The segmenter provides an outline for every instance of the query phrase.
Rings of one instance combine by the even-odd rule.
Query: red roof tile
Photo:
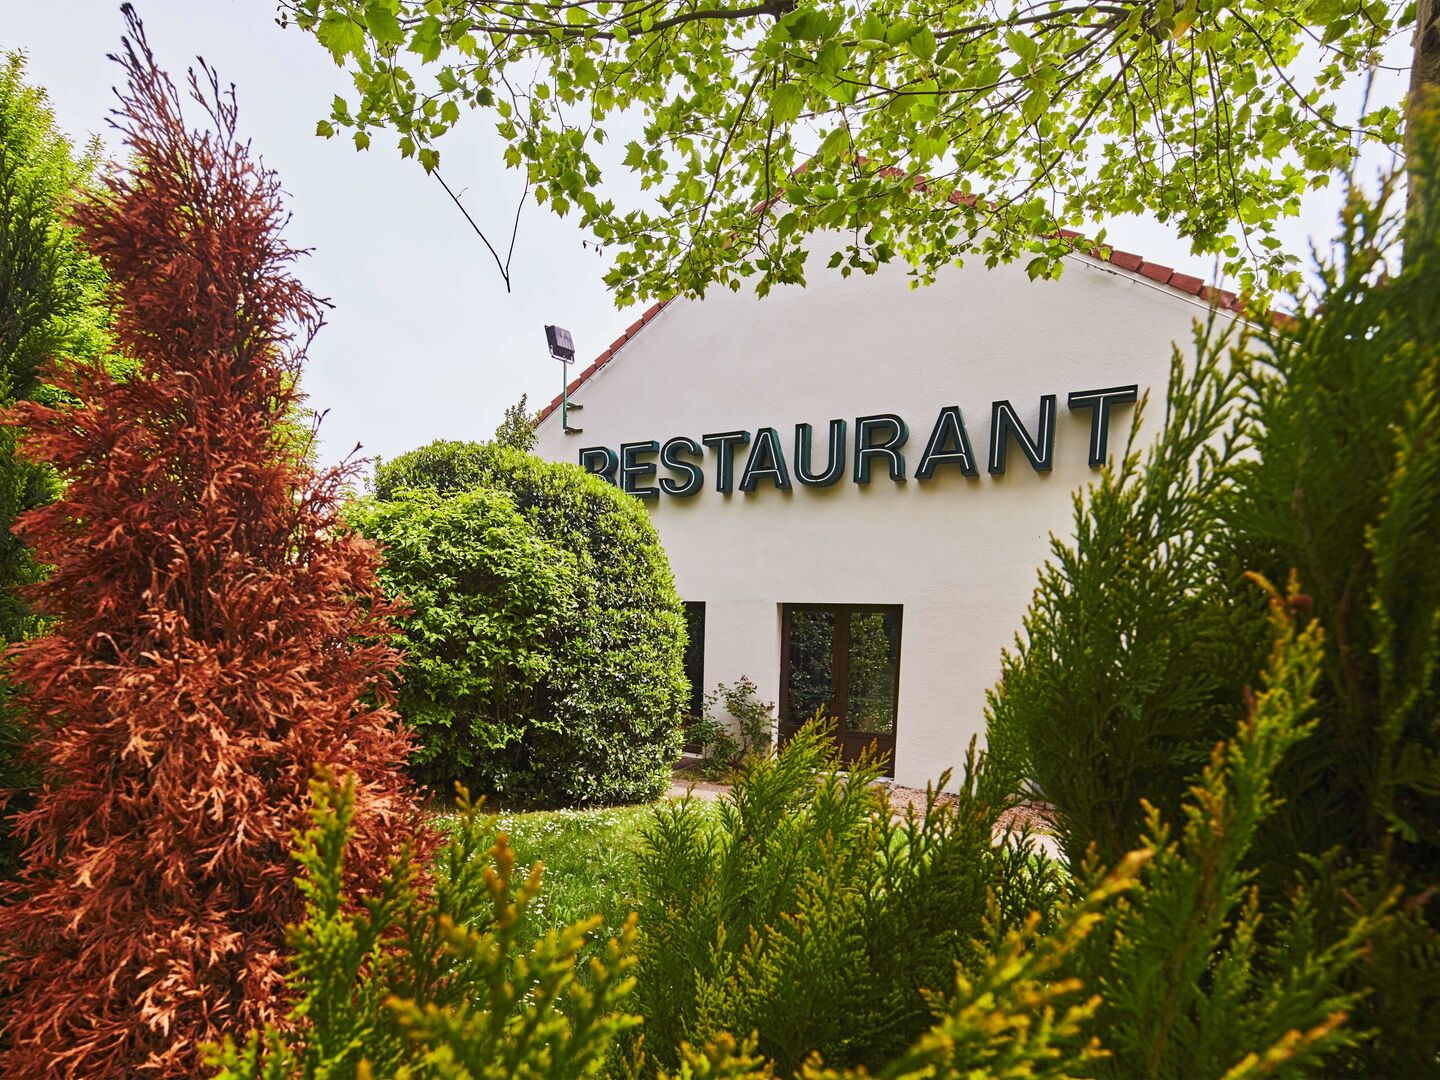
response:
[[[1123,270],[1134,272],[1139,270],[1144,263],[1143,257],[1135,254],[1119,250],[1112,250],[1107,261]],[[1096,252],[1092,252],[1092,257],[1103,258]]]

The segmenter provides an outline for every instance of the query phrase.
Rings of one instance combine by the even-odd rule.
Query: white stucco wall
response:
[[[810,287],[778,290],[763,300],[748,292],[673,302],[575,393],[581,435],[562,435],[558,411],[540,426],[537,453],[574,462],[580,448],[739,429],[777,428],[789,460],[796,422],[815,426],[817,465],[823,464],[829,419],[847,417],[853,456],[854,419],[872,413],[897,413],[908,421],[907,483],[893,483],[879,466],[867,488],[845,479],[832,487],[716,493],[713,450],[704,454],[705,488],[688,500],[663,495],[648,503],[685,600],[706,602],[705,687],[749,675],[768,701],[780,699],[780,604],[805,602],[903,604],[896,759],[896,781],[918,786],[961,761],[971,736],[984,734],[984,694],[998,676],[1000,654],[1018,630],[1052,534],[1071,531],[1071,492],[1096,477],[1086,458],[1091,414],[1066,409],[1068,393],[1131,383],[1152,391],[1150,429],[1158,425],[1173,342],[1189,348],[1194,320],[1206,318],[1206,305],[1140,277],[1076,256],[1059,282],[1031,283],[1019,266],[988,270],[977,264],[949,271],[934,286],[910,291],[903,269],[844,279],[816,259]],[[1043,394],[1059,396],[1054,471],[1037,475],[1012,442],[1005,476],[985,473],[992,400],[1009,399],[1033,432]],[[944,466],[927,482],[912,477],[939,409],[960,405],[981,473],[972,479]],[[1109,451],[1122,450],[1135,407],[1114,411]],[[746,449],[736,459],[737,487]]]

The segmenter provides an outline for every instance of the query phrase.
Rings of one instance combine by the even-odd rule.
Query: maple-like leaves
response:
[[[75,407],[18,406],[6,419],[27,426],[25,453],[56,465],[68,484],[61,500],[23,516],[20,530],[53,572],[29,594],[51,631],[15,649],[10,660],[48,777],[36,807],[18,822],[26,846],[23,869],[0,912],[6,1075],[191,1075],[199,1044],[279,1018],[285,927],[303,912],[290,854],[292,831],[305,825],[308,784],[320,763],[356,777],[354,883],[372,886],[402,839],[418,835],[421,852],[431,847],[400,769],[410,745],[389,707],[388,676],[398,664],[373,548],[336,518],[344,470],[315,475],[298,459],[284,426],[296,403],[295,377],[324,305],[291,275],[279,180],[236,137],[236,104],[207,67],[189,88],[209,118],[203,132],[186,127],[179,94],[153,58],[138,20],[127,7],[130,31],[120,59],[129,79],[114,121],[126,139],[130,162],[76,209],[75,222],[114,282],[116,348],[139,362],[138,375],[117,382],[98,361],[49,375],[83,403]]]

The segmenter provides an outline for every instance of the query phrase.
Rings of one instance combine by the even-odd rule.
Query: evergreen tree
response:
[[[506,409],[501,422],[497,427],[492,441],[496,444],[513,448],[525,452],[532,452],[537,438],[535,430],[538,422],[538,415],[530,412],[527,407],[528,395],[523,394],[518,402]]]
[[[1196,775],[1193,753],[1216,737],[1208,719],[1214,702],[1248,695],[1268,639],[1254,631],[1255,590],[1240,571],[1257,570],[1274,581],[1295,573],[1301,590],[1290,601],[1315,616],[1325,642],[1313,713],[1315,733],[1287,754],[1275,777],[1279,806],[1247,856],[1268,911],[1303,873],[1315,898],[1308,933],[1315,942],[1335,937],[1353,908],[1374,908],[1395,890],[1406,898],[1398,918],[1376,940],[1352,987],[1363,992],[1355,1025],[1376,1035],[1348,1064],[1363,1075],[1435,1075],[1440,1066],[1440,834],[1440,566],[1433,555],[1440,528],[1440,206],[1426,196],[1440,174],[1440,114],[1418,110],[1410,136],[1412,196],[1407,217],[1391,212],[1393,183],[1374,205],[1353,192],[1345,210],[1338,262],[1320,268],[1321,285],[1291,319],[1265,319],[1221,362],[1212,334],[1193,374],[1177,369],[1170,390],[1174,413],[1142,467],[1132,450],[1077,506],[1075,540],[1057,544],[1021,637],[991,702],[991,744],[1033,795],[1054,802],[1072,862],[1093,842],[1105,856],[1135,843],[1145,816],[1138,798],[1166,807],[1181,801]],[[1187,513],[1161,528],[1148,508],[1158,499],[1177,501]],[[1214,415],[1207,425],[1175,424],[1186,413]]]
[[[27,427],[23,452],[53,464],[66,484],[58,500],[21,516],[20,531],[52,571],[28,593],[47,631],[11,651],[18,696],[48,769],[36,806],[18,819],[24,863],[0,910],[5,1075],[193,1076],[202,1042],[273,1020],[282,1006],[284,929],[304,911],[288,853],[292,832],[306,822],[309,781],[320,764],[353,776],[356,849],[347,871],[361,888],[375,884],[398,845],[417,833],[421,856],[429,844],[400,771],[410,743],[393,725],[386,678],[398,664],[372,546],[344,528],[337,514],[344,473],[311,474],[291,451],[284,431],[305,346],[320,322],[321,304],[290,273],[279,181],[236,138],[236,107],[209,69],[190,88],[210,119],[209,131],[188,130],[174,86],[156,65],[135,14],[126,6],[131,33],[121,58],[129,80],[117,117],[131,163],[78,205],[73,218],[114,285],[116,348],[140,362],[136,375],[120,382],[98,360],[44,373],[79,403],[61,407],[22,402],[9,416]]]
[[[104,273],[97,261],[83,252],[62,216],[76,186],[90,176],[93,153],[78,157],[58,130],[44,92],[25,83],[24,57],[12,53],[0,60],[0,408],[44,393],[39,369],[50,358],[95,358],[103,347]],[[0,426],[0,646],[15,643],[32,634],[38,625],[18,589],[39,578],[40,568],[29,550],[11,530],[18,515],[55,497],[56,481],[53,470],[16,456],[17,429]],[[35,767],[23,757],[27,739],[18,715],[9,704],[9,686],[0,675],[0,790],[16,792],[7,810],[13,811],[27,800],[25,792],[35,781]],[[0,832],[0,874],[8,875],[14,856],[7,815]]]

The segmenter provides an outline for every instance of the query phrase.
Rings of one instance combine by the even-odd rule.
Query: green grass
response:
[[[651,818],[651,807],[640,806],[502,814],[499,823],[516,853],[518,867],[529,867],[538,861],[543,864],[542,891],[532,912],[540,932],[598,914],[605,920],[596,936],[602,939],[617,935],[636,901],[642,829]]]
[[[517,873],[525,873],[536,861],[543,864],[542,889],[529,914],[527,939],[535,940],[551,929],[561,928],[598,913],[604,920],[584,952],[584,956],[603,948],[603,943],[618,933],[636,904],[642,831],[653,815],[650,804],[619,807],[527,812],[501,811],[498,823],[516,854]],[[435,823],[445,830],[447,814],[438,814]],[[713,812],[713,804],[700,804]]]

